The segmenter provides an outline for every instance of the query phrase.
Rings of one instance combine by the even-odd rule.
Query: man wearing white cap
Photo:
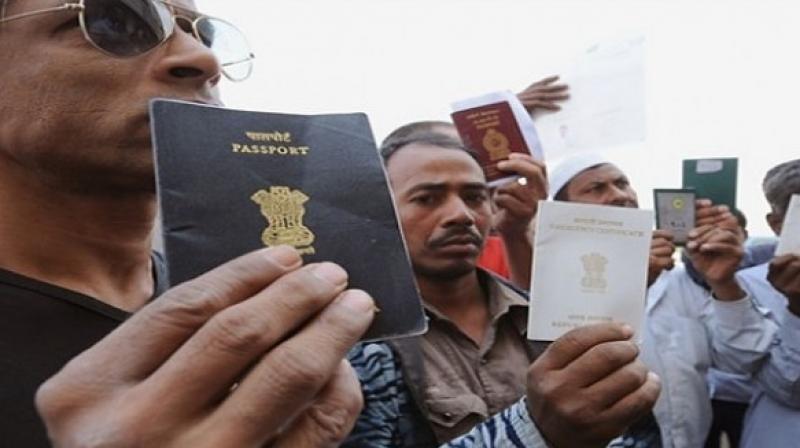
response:
[[[672,236],[668,231],[655,230],[649,261],[646,313],[643,333],[641,359],[662,378],[663,389],[653,412],[664,447],[703,446],[711,423],[711,411],[706,374],[712,363],[711,352],[713,342],[708,336],[707,326],[711,317],[712,293],[695,284],[682,266],[674,269]],[[597,154],[580,154],[565,159],[552,170],[550,176],[550,193],[553,200],[638,208],[637,196],[626,175],[605,157]],[[698,270],[705,274],[723,265],[738,264],[742,253],[741,237],[736,233],[735,219],[725,206],[715,207],[706,199],[697,202],[697,219],[695,232],[690,235],[689,254]],[[640,429],[644,431],[656,431],[644,421]],[[718,244],[713,250],[706,250],[704,244],[712,242]]]
[[[550,194],[552,199],[561,201],[638,208],[638,198],[626,175],[605,157],[599,154],[588,153],[573,156],[562,160],[549,174]],[[663,271],[672,269],[674,262],[672,256],[675,250],[670,232],[655,230],[651,247],[648,274],[648,285],[652,285]]]

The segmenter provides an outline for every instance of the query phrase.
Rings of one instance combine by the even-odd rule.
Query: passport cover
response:
[[[688,241],[688,234],[695,226],[695,192],[691,189],[654,189],[654,200],[656,216],[656,226],[658,229],[669,230],[672,234],[674,238],[673,243],[680,245],[685,245]]]
[[[554,341],[573,328],[600,323],[620,322],[629,324],[639,335],[644,313],[647,270],[652,235],[653,211],[620,207],[592,205],[555,201],[540,201],[535,236],[528,332],[529,340]]]
[[[721,158],[719,159],[693,159],[683,160],[683,188],[691,188],[695,190],[697,199],[709,199],[716,205],[726,205],[731,209],[736,209],[738,158]]]
[[[480,164],[490,185],[496,184],[500,181],[509,177],[509,173],[498,170],[496,166],[498,162],[508,159],[512,152],[531,154],[509,103],[502,101],[495,103],[467,109],[452,113],[452,119],[465,146],[473,150],[477,153]]]
[[[297,247],[306,263],[330,261],[340,264],[349,274],[349,287],[364,290],[371,294],[380,310],[363,340],[371,340],[421,333],[427,328],[422,306],[396,215],[389,187],[367,118],[364,114],[346,114],[307,116],[240,111],[167,100],[153,100],[150,109],[168,276],[171,285],[179,284],[247,252],[268,246],[287,244]]]

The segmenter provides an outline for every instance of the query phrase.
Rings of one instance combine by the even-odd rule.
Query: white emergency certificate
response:
[[[534,340],[552,341],[574,328],[599,323],[617,322],[630,324],[638,334],[644,312],[648,263],[654,218],[652,211],[608,206],[591,205],[554,201],[540,201],[535,239],[528,331],[528,338]]]

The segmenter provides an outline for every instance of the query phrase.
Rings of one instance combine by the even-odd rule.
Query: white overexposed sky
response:
[[[800,157],[799,114],[800,98],[800,1],[796,0],[227,0],[196,0],[200,10],[232,21],[247,33],[257,57],[254,76],[242,84],[223,83],[223,95],[228,106],[243,109],[304,114],[360,111],[368,114],[378,141],[399,125],[422,119],[448,119],[452,101],[498,90],[521,90],[533,81],[564,69],[585,47],[609,38],[634,34],[646,36],[647,141],[609,154],[630,176],[644,208],[652,205],[652,188],[681,186],[681,159],[730,156],[740,158],[738,203],[749,219],[751,235],[770,235],[763,218],[768,209],[759,186],[766,170],[777,163]]]

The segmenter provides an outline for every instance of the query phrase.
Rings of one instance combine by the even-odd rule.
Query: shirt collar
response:
[[[489,311],[491,318],[491,325],[496,327],[499,320],[508,314],[512,320],[515,327],[521,335],[527,335],[527,322],[528,300],[522,295],[487,272],[479,268],[477,271],[480,282],[488,297],[489,303]],[[427,314],[431,319],[444,321],[451,323],[447,317],[433,306],[423,300],[423,305]]]

